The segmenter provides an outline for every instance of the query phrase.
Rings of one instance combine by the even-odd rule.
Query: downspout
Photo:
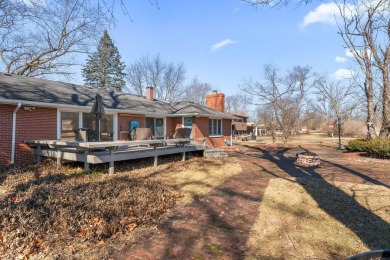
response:
[[[21,107],[21,103],[19,101],[18,103],[14,111],[13,110],[12,127],[12,135],[11,152],[11,164],[13,164],[15,160],[15,153],[16,135],[16,114],[20,108]]]
[[[233,132],[232,128],[233,124],[232,125],[233,121],[232,119],[231,121],[231,125],[230,129],[231,135],[231,140],[230,141],[232,147],[233,145]]]

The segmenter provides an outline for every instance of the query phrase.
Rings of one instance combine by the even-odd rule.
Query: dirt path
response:
[[[244,259],[246,250],[246,243],[252,226],[258,215],[259,204],[270,179],[275,178],[295,177],[302,178],[319,178],[329,181],[341,181],[379,185],[390,187],[390,175],[387,168],[377,163],[351,161],[337,158],[342,154],[335,155],[334,151],[321,151],[322,165],[315,170],[316,175],[311,174],[311,171],[294,166],[294,151],[290,149],[268,150],[257,148],[245,148],[229,154],[239,159],[243,169],[241,173],[229,179],[224,183],[216,188],[205,196],[197,198],[195,202],[177,210],[175,214],[156,228],[143,235],[135,242],[113,256],[116,259]]]

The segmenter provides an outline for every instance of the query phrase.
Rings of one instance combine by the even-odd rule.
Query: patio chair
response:
[[[152,135],[151,130],[150,128],[136,128],[136,140],[150,140],[152,139]]]
[[[170,134],[169,139],[185,139],[190,138],[192,129],[190,128],[176,128],[175,131]]]
[[[191,137],[192,128],[176,128],[175,131],[170,134],[169,139],[187,139]],[[187,143],[189,143],[189,141],[184,142],[176,143],[175,146],[183,146]]]
[[[85,142],[89,141],[89,137],[90,133],[89,129],[81,128],[79,130],[78,128],[77,141],[81,141]]]

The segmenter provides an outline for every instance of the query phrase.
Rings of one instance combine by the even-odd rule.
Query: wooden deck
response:
[[[186,152],[205,151],[206,147],[204,138],[197,139],[178,139],[156,140],[128,141],[85,142],[75,141],[53,140],[31,140],[26,142],[33,148],[36,162],[40,162],[43,156],[57,159],[57,167],[60,168],[63,161],[73,161],[84,162],[84,172],[89,172],[89,164],[109,163],[109,173],[114,174],[114,162],[121,161],[144,158],[153,157],[155,167],[158,163],[158,156],[173,154],[182,154],[182,161],[186,160]],[[193,141],[202,141],[202,143],[197,143]]]

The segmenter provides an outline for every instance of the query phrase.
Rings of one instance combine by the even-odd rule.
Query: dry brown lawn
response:
[[[321,209],[306,189],[323,190],[318,193],[325,194],[329,191],[319,181],[309,181],[301,184],[292,178],[272,179],[267,188],[260,206],[258,218],[252,229],[247,245],[249,249],[246,259],[265,259],[269,258],[284,259],[344,259],[349,256],[370,250],[367,246],[358,236],[342,223]],[[390,189],[383,186],[356,184],[340,182],[332,182],[331,185],[354,197],[358,203],[390,224]],[[372,236],[381,236],[379,230],[372,230]],[[333,205],[340,210],[349,205]],[[390,245],[390,241],[383,241],[384,245]],[[351,216],[351,221],[361,216]],[[362,225],[370,220],[362,219]]]
[[[289,140],[287,145],[310,145],[322,147],[330,147],[334,148],[338,147],[338,143],[339,141],[338,136],[331,137],[324,134],[303,134],[299,135],[293,136]],[[272,144],[272,139],[268,136],[258,137],[257,143],[264,144]],[[347,145],[350,140],[357,139],[355,138],[345,137],[341,137],[341,142],[343,146]],[[282,137],[278,136],[275,144],[283,145]],[[252,142],[239,142],[245,144]]]

